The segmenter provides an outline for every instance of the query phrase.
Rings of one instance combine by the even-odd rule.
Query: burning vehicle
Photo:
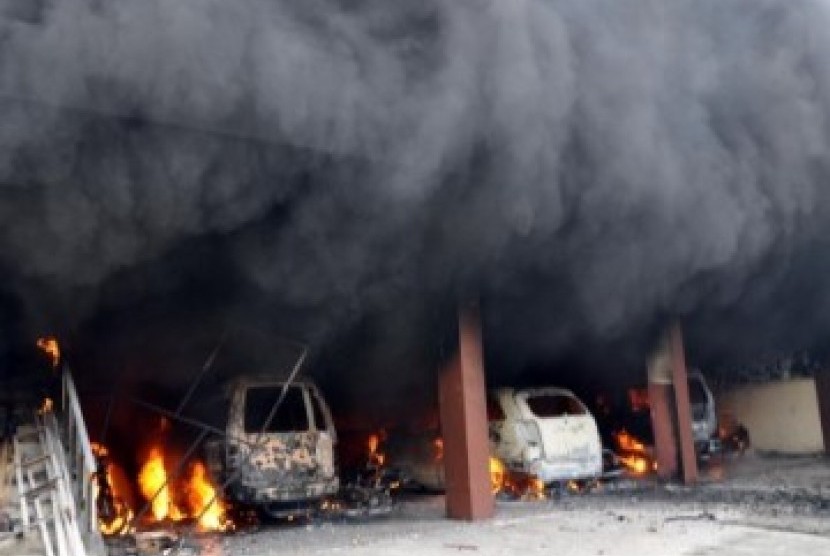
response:
[[[390,467],[399,475],[404,487],[434,491],[440,491],[444,489],[445,483],[445,474],[443,444],[443,439],[440,432],[436,427],[417,432],[405,431],[394,431],[390,434],[384,448],[388,454]]]
[[[530,474],[546,484],[563,481],[599,478],[603,470],[603,450],[596,421],[588,409],[571,391],[559,388],[548,387],[544,388],[518,389],[506,388],[494,390],[489,397],[488,406],[489,429],[492,455],[502,461],[508,470]]]
[[[334,453],[337,437],[330,410],[320,391],[310,380],[282,382],[267,378],[246,377],[234,381],[229,389],[230,403],[226,427],[227,437],[224,441],[211,441],[206,444],[207,462],[211,473],[220,482],[227,485],[226,494],[230,500],[259,508],[276,517],[284,517],[307,511],[327,497],[337,494],[340,487]]]
[[[692,416],[692,430],[696,453],[702,458],[706,458],[715,453],[719,452],[721,448],[719,437],[718,420],[714,396],[703,375],[699,370],[691,370],[688,374],[688,382]]]
[[[601,476],[603,469],[603,450],[596,422],[588,409],[571,391],[560,388],[548,387],[524,389],[502,388],[488,392],[487,413],[490,442],[490,475],[494,493],[507,492],[519,496],[544,493],[545,487],[555,483],[595,479]],[[393,434],[387,446],[390,464],[398,471],[406,483],[431,490],[444,489],[443,442],[439,431],[434,430],[397,438]]]
[[[631,388],[626,393],[626,400],[621,411],[617,410],[605,395],[598,396],[598,412],[604,441],[613,448],[613,467],[621,468],[636,476],[645,476],[656,469],[648,392],[647,388]],[[698,370],[689,370],[688,375],[688,384],[691,407],[692,432],[697,456],[701,460],[706,460],[722,451],[722,439],[723,433],[719,428],[717,410],[714,396],[703,374]]]

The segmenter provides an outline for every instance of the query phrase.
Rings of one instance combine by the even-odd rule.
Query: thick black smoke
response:
[[[748,301],[770,307],[815,241],[827,234],[830,156],[830,5],[822,0],[511,0],[344,1],[76,0],[29,2],[3,0],[6,17],[0,20],[0,263],[7,289],[27,314],[61,306],[63,319],[93,313],[105,286],[132,269],[175,258],[195,242],[212,253],[197,264],[206,272],[228,272],[279,306],[329,308],[328,323],[359,320],[362,314],[409,295],[479,294],[492,301],[491,320],[522,342],[515,349],[556,351],[582,335],[614,336],[666,314],[715,316]],[[183,270],[174,270],[150,282],[180,281]]]

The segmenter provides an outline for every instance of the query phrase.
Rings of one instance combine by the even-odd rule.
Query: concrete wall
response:
[[[722,393],[718,398],[718,409],[723,422],[733,418],[747,428],[753,448],[759,450],[795,454],[817,453],[825,450],[815,382],[812,378],[771,382],[763,384],[740,386]]]

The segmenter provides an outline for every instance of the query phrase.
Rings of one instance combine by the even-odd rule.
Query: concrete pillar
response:
[[[684,345],[681,326],[679,322],[674,322],[669,328],[669,349],[671,356],[671,362],[675,399],[683,477],[684,483],[688,485],[696,482],[698,478],[698,471],[692,427],[692,416]]]
[[[657,465],[657,473],[660,478],[667,480],[674,478],[678,471],[677,447],[673,413],[672,377],[670,361],[665,343],[663,340],[650,356],[647,362],[649,403],[654,439],[655,458]]]
[[[665,479],[673,478],[681,470],[685,484],[693,484],[697,479],[698,471],[692,431],[691,409],[682,333],[679,323],[674,323],[668,328],[648,360],[647,365],[652,424],[654,435],[658,477]]]
[[[486,409],[486,388],[484,372],[479,312],[477,308],[466,308],[459,314],[459,346],[457,355],[442,369],[439,380],[439,398],[442,432],[444,443],[444,454],[447,516],[454,519],[477,520],[493,517],[494,509],[494,498],[491,491],[489,475],[489,448]]]

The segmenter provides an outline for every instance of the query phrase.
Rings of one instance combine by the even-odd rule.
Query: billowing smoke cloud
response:
[[[13,284],[36,283],[65,295],[78,287],[94,289],[114,273],[154,259],[186,241],[220,237],[233,265],[262,289],[299,306],[322,306],[336,299],[357,312],[419,287],[427,291],[479,290],[508,300],[534,297],[533,309],[608,335],[657,313],[681,313],[736,304],[752,280],[776,282],[795,252],[827,232],[830,166],[830,5],[822,0],[592,0],[264,1],[42,1],[40,8],[4,0],[8,15],[0,25],[0,264]]]

